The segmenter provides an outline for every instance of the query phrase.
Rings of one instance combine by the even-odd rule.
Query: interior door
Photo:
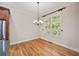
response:
[[[4,7],[0,7],[0,20],[4,20],[5,18],[6,24],[6,40],[9,40],[9,22],[10,14],[10,10],[9,9]],[[0,34],[0,36],[1,36],[1,35]],[[0,40],[1,40],[1,39],[0,38]]]
[[[10,10],[9,9],[4,7],[0,7],[0,55],[4,56],[7,55],[8,48],[9,46],[8,47],[9,43],[9,22],[10,14]]]

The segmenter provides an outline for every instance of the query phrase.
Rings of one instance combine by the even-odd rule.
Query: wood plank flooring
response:
[[[71,50],[67,48],[65,48],[54,43],[52,43],[40,38],[32,40],[25,42],[24,42],[10,46],[9,51],[8,51],[10,56],[79,56],[79,53],[75,51]]]

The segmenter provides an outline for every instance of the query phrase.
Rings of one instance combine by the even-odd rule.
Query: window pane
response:
[[[60,33],[60,16],[53,16],[52,19],[52,35],[59,35]]]
[[[57,28],[57,33],[59,36],[60,32],[60,16],[57,16],[57,26],[56,24]]]
[[[45,33],[50,34],[50,17],[46,16],[48,17],[45,17],[44,23],[45,21],[44,25],[45,23]]]

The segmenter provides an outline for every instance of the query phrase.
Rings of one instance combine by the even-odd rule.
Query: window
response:
[[[45,32],[46,34],[50,34],[55,36],[56,35],[60,35],[60,16],[46,16],[44,19],[44,24]]]
[[[52,20],[52,22],[51,25],[52,23],[51,29],[51,33],[54,35],[60,35],[60,16],[53,16],[51,20]]]
[[[50,34],[50,17],[46,16],[44,21],[45,33]]]

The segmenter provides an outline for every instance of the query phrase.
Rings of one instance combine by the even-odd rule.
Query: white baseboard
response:
[[[39,38],[40,37],[36,37],[32,38],[28,39],[30,40],[25,39],[27,40],[16,41],[18,42],[14,42],[12,43],[11,41],[10,45],[12,45],[24,42],[35,39]]]
[[[51,42],[59,45],[72,50],[78,52],[79,52],[79,50],[68,46],[54,41],[53,42],[47,39],[48,38],[41,37],[41,38]]]

